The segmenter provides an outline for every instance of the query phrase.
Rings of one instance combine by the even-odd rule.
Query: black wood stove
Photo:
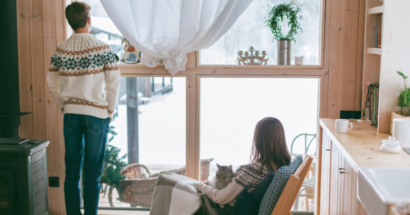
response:
[[[48,146],[49,142],[44,140],[35,140],[11,138],[0,138],[0,215],[43,215],[48,214],[47,175],[46,147]]]

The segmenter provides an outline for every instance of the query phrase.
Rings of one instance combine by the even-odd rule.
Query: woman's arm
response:
[[[242,192],[244,188],[240,185],[236,183],[233,178],[231,183],[228,184],[226,188],[221,189],[217,189],[207,185],[201,182],[198,186],[198,190],[207,195],[210,199],[216,203],[221,204],[226,204],[232,201]]]

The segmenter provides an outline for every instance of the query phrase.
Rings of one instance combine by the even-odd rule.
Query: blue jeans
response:
[[[110,120],[109,118],[103,119],[87,115],[73,114],[64,114],[64,121],[65,157],[66,170],[66,174],[64,186],[65,200],[67,215],[81,215],[80,206],[81,201],[79,184],[82,165],[84,157],[83,186],[84,210],[86,215],[97,215],[100,187],[100,180],[102,172]]]

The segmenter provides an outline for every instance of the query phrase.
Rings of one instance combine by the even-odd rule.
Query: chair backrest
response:
[[[287,182],[285,187],[282,192],[276,205],[271,215],[284,215],[291,214],[291,209],[294,203],[305,178],[309,170],[310,165],[312,164],[313,158],[309,156],[306,156],[303,162],[296,171],[293,175],[291,175]]]
[[[297,135],[293,140],[291,146],[291,155],[293,156],[302,155],[306,155],[308,153],[309,149],[312,144],[312,143],[316,138],[316,134],[311,134],[304,133]],[[302,154],[293,153],[293,148],[296,141],[296,140],[301,137],[304,137],[304,153]],[[309,142],[308,140],[308,136],[309,137],[311,138]]]

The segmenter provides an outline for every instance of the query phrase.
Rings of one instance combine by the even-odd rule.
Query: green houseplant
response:
[[[400,108],[401,109],[400,114],[404,116],[410,116],[410,88],[407,88],[406,80],[408,79],[408,76],[404,75],[402,72],[398,71],[396,72],[401,76],[402,76],[404,83],[404,90],[401,90],[398,99],[398,104]]]
[[[292,2],[277,5],[273,7],[269,10],[267,19],[265,22],[266,26],[270,28],[275,38],[278,42],[278,65],[290,65],[290,59],[291,41],[297,42],[296,41],[294,36],[300,31],[303,32],[299,22],[302,18],[302,9],[301,4],[295,1],[290,1]],[[287,24],[290,28],[287,34],[285,36],[282,32],[281,24],[284,20],[285,16],[287,19]]]
[[[120,182],[126,178],[121,174],[121,170],[128,164],[123,161],[127,155],[119,156],[121,149],[112,145],[107,144],[105,155],[105,160],[102,174],[100,182],[102,184],[106,184],[106,186],[114,186],[116,187],[119,197],[120,201],[123,201],[123,197],[122,193],[124,189],[121,185]],[[109,133],[112,135],[108,142],[111,142],[117,134],[114,130],[115,129],[114,125],[109,127]],[[103,190],[105,197],[106,191],[106,187]]]

